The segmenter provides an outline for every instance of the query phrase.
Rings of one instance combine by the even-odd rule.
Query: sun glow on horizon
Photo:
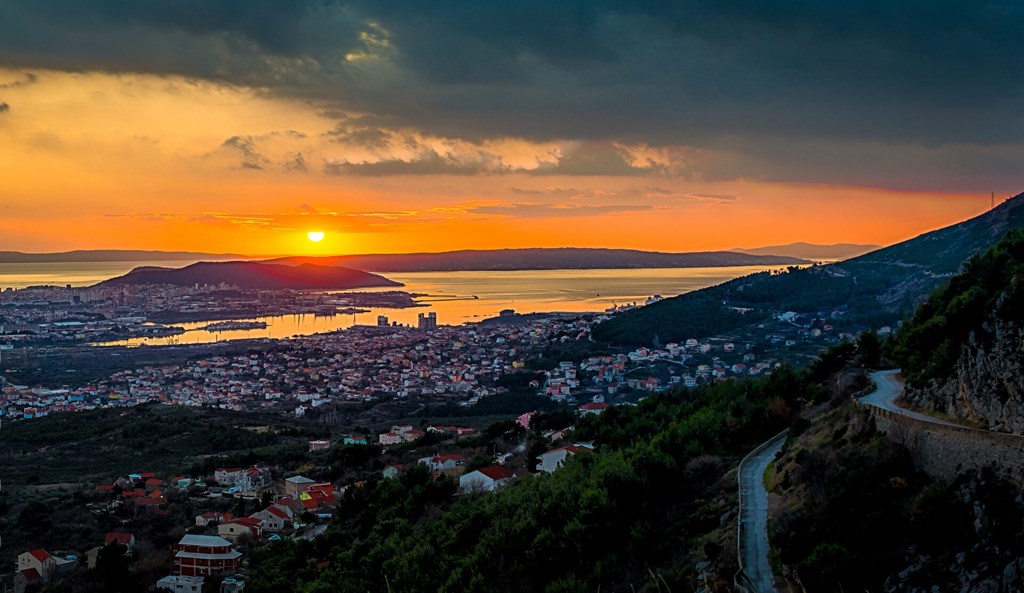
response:
[[[321,231],[311,231],[307,233],[307,238],[314,243],[318,243],[324,239],[325,233]]]

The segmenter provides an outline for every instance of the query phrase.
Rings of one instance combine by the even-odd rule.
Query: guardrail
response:
[[[790,432],[788,428],[757,446],[742,459],[738,467],[737,481],[738,487],[738,507],[737,530],[737,559],[739,568],[734,577],[734,587],[742,593],[763,593],[758,590],[756,585],[745,571],[743,536],[743,498],[742,479],[744,466],[750,458],[762,452],[773,445],[780,439],[785,437]]]

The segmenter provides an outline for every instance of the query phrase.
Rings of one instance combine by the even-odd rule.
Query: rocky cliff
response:
[[[1024,329],[1016,324],[997,320],[991,320],[985,324],[984,333],[971,332],[968,341],[963,345],[952,376],[940,379],[933,379],[921,387],[908,387],[904,398],[911,404],[973,423],[990,430],[1024,435],[1024,373],[1021,368],[1024,361]]]

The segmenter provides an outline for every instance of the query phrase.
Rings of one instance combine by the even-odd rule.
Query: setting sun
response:
[[[324,239],[325,233],[321,231],[311,231],[307,233],[308,239],[313,242],[319,242]]]

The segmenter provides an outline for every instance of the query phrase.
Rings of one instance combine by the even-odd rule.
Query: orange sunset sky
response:
[[[59,2],[34,7],[0,4],[0,250],[153,249],[259,254],[396,252],[543,246],[619,247],[667,251],[714,250],[795,242],[888,244],[986,211],[991,191],[1001,199],[1023,190],[1020,110],[996,93],[965,101],[964,85],[988,82],[980,69],[995,68],[983,47],[961,50],[953,17],[944,27],[904,31],[959,53],[888,42],[870,19],[853,20],[843,38],[831,26],[840,15],[811,7],[802,24],[753,15],[701,14],[710,30],[687,29],[694,15],[656,15],[658,9],[595,3],[566,8],[526,3],[510,16],[488,7],[453,7],[436,15],[368,3],[295,2],[261,13],[224,2],[199,3],[191,16],[117,4],[127,15],[70,3],[61,18],[50,13]],[[852,59],[849,52],[867,39],[879,46]],[[327,233],[321,244],[305,239],[311,229]],[[982,28],[1001,25],[976,15]]]

